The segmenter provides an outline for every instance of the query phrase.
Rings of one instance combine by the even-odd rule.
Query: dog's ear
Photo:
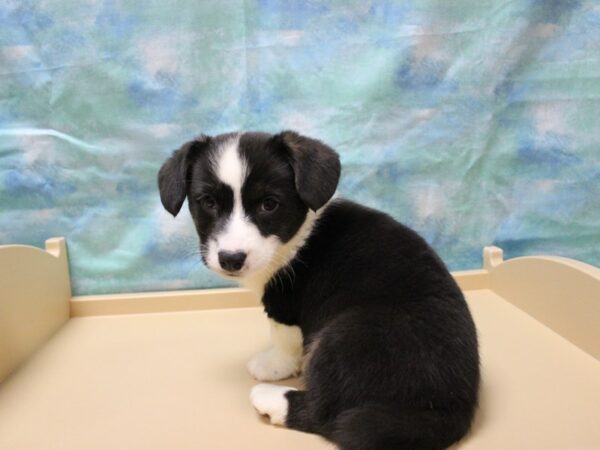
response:
[[[162,166],[158,175],[158,185],[162,204],[167,211],[174,216],[178,214],[186,197],[188,176],[190,162],[193,157],[207,147],[211,138],[208,136],[202,135],[194,140],[186,143],[179,149],[173,152],[173,154]]]
[[[318,140],[303,136],[293,131],[284,131],[272,137],[274,141],[285,149],[294,172],[296,189],[301,199],[311,210],[315,211],[323,206],[334,194],[340,178],[341,168],[338,154],[331,148]]]

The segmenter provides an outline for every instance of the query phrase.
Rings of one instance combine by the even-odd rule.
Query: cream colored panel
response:
[[[484,254],[484,267],[490,272],[490,286],[492,290],[505,299],[564,337],[600,361],[600,269],[581,262],[560,257],[542,256],[517,258],[502,262],[502,250],[494,247],[487,247]]]
[[[63,237],[46,240],[46,251],[34,247],[17,245],[0,246],[0,381],[4,378],[41,345],[59,328],[69,319],[70,284],[69,279],[66,246]]]
[[[456,450],[600,450],[600,363],[595,359],[490,290],[466,291],[466,296],[479,333],[482,375],[482,383],[480,405],[471,434]]]

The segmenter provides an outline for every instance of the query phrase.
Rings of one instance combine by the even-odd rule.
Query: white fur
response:
[[[306,240],[309,236],[320,213],[324,208],[315,213],[309,210],[305,220],[296,234],[287,243],[278,245],[265,248],[262,256],[266,259],[262,269],[249,274],[240,280],[241,284],[248,289],[252,290],[260,298],[262,298],[265,285],[278,271],[289,263],[293,259],[297,252],[304,244]],[[294,273],[289,273],[292,278]]]
[[[271,336],[273,345],[270,349],[258,354],[248,362],[247,369],[254,378],[260,381],[273,381],[287,378],[299,373],[302,365],[303,339],[301,329],[296,326],[287,326],[270,320]],[[308,238],[320,214],[326,207],[322,207],[317,212],[309,211],[304,222],[294,237],[286,243],[278,247],[271,257],[274,262],[268,265],[262,270],[240,280],[243,286],[255,292],[258,297],[262,298],[265,285],[274,275],[278,271],[290,262]],[[291,278],[295,275],[290,273]]]
[[[257,226],[248,219],[243,208],[241,191],[247,175],[247,165],[241,156],[239,150],[239,135],[237,135],[224,144],[217,152],[212,164],[218,179],[232,189],[234,197],[233,211],[223,231],[211,239],[208,244],[207,261],[210,268],[224,275],[217,258],[220,251],[243,252],[247,255],[245,264],[238,276],[244,276],[260,270],[270,263],[273,255],[282,242],[275,236],[263,237]]]
[[[239,152],[239,135],[237,135],[226,142],[219,151],[215,166],[216,174],[221,181],[232,188],[236,205],[241,207],[241,189],[246,176],[247,167]]]
[[[221,182],[227,185],[232,189],[234,198],[232,213],[224,230],[216,237],[217,251],[228,251],[232,252],[241,251],[249,253],[248,248],[250,243],[256,240],[260,237],[260,233],[256,226],[250,223],[245,217],[242,202],[241,190],[246,177],[247,167],[239,152],[239,135],[224,144],[221,150],[216,165],[216,173]]]
[[[258,354],[248,362],[247,366],[248,370],[253,377],[260,381],[274,381],[284,379],[298,374],[301,368],[303,351],[303,337],[301,329],[297,326],[289,326],[278,323],[273,320],[269,320],[270,324],[273,347],[268,350]]]
[[[286,393],[295,389],[288,387],[269,384],[258,384],[251,389],[250,396],[250,400],[255,409],[261,414],[269,416],[271,424],[278,425],[285,425],[285,421],[288,413],[288,402],[285,396]]]

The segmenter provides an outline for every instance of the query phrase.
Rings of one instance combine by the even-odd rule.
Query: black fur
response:
[[[295,174],[295,183],[298,193],[306,205],[314,211],[322,207],[334,194],[340,177],[341,167],[338,155],[331,149],[320,141],[306,137],[292,131],[285,131],[273,137],[274,144],[281,146],[288,156],[291,165]]]
[[[304,376],[306,391],[288,393],[289,409],[287,424],[290,428],[321,434],[337,443],[343,450],[366,449],[443,449],[464,436],[468,430],[476,408],[479,382],[479,363],[475,327],[461,292],[442,262],[423,239],[385,214],[344,200],[336,200],[326,208],[312,234],[291,264],[294,277],[282,277],[268,285],[263,300],[267,314],[276,321],[302,327],[306,349],[316,340]]]
[[[270,135],[262,133],[245,133],[240,139],[239,147],[242,155],[249,163],[247,178],[242,188],[242,200],[244,208],[250,218],[257,226],[263,236],[275,235],[279,237],[282,242],[287,242],[293,237],[305,219],[308,208],[301,195],[296,188],[295,179],[299,172],[293,168],[286,150]],[[275,196],[280,200],[279,208],[275,213],[266,215],[259,212],[258,206],[263,198],[268,195]]]
[[[158,179],[159,189],[161,201],[165,209],[174,216],[178,214],[185,199],[188,185],[187,181],[189,177],[188,171],[190,164],[190,159],[207,147],[210,142],[210,138],[202,134],[200,137],[185,144],[179,149],[174,152],[172,156],[164,163],[159,172]]]
[[[263,303],[268,316],[283,324],[299,326],[303,331],[305,349],[310,352],[304,375],[306,390],[288,392],[287,427],[323,435],[344,450],[443,449],[462,438],[468,431],[476,409],[480,374],[476,331],[463,295],[443,263],[430,246],[414,232],[385,214],[345,200],[334,200],[325,207],[309,237],[289,265],[276,274],[265,288]],[[245,133],[240,137],[239,150],[248,164],[248,176],[242,188],[243,209],[264,236],[276,235],[283,243],[292,238],[301,226],[309,209],[318,210],[330,200],[338,183],[340,168],[338,155],[322,142],[287,131],[274,136],[261,133]],[[190,210],[202,243],[221,228],[232,208],[232,191],[215,177],[209,162],[211,154],[228,134],[187,144],[165,163],[159,174],[161,197],[165,209],[176,215],[187,195]],[[258,205],[270,194],[279,198],[279,207],[274,213],[262,214]],[[202,206],[202,197],[209,194],[219,206],[210,210]]]
[[[286,131],[274,136],[265,133],[249,132],[240,135],[239,151],[248,163],[248,176],[242,188],[242,201],[247,216],[258,228],[263,236],[276,235],[284,243],[292,238],[304,221],[308,208],[318,209],[333,195],[340,176],[340,164],[338,154],[319,141],[305,137],[291,131]],[[232,137],[234,132],[212,137],[204,135],[183,145],[164,163],[159,172],[158,183],[161,200],[165,209],[174,216],[178,214],[187,196],[188,206],[202,243],[206,243],[210,236],[221,229],[227,222],[233,207],[233,194],[230,187],[220,182],[210,161],[220,145]],[[261,214],[260,203],[266,196],[273,196],[280,200],[278,210],[271,214]],[[214,197],[219,207],[215,210],[209,210],[202,207],[202,198],[205,194]],[[201,246],[201,257],[205,258],[205,247]]]

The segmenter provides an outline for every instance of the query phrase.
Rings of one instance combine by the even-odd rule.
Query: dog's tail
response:
[[[472,414],[464,412],[442,413],[434,410],[420,411],[398,411],[398,409],[381,405],[369,405],[350,409],[343,412],[336,418],[330,438],[343,450],[443,450],[459,440],[468,432],[472,419]]]

